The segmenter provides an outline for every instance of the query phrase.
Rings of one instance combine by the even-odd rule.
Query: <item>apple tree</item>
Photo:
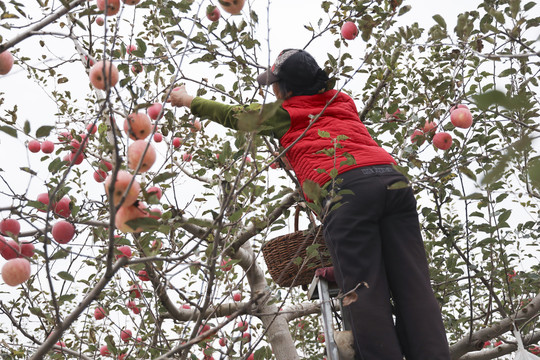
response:
[[[276,141],[260,135],[257,125],[272,109],[272,97],[256,85],[256,76],[273,61],[289,34],[279,33],[284,3],[236,0],[155,0],[39,1],[31,4],[0,0],[0,83],[0,139],[2,159],[0,167],[0,248],[3,282],[0,286],[0,354],[15,359],[107,358],[130,359],[324,359],[318,303],[309,300],[302,287],[279,287],[269,275],[260,249],[272,238],[291,232],[294,209],[301,206],[304,227],[316,228],[303,194],[321,189],[300,189],[280,157],[285,153]],[[300,28],[295,46],[311,52],[330,75],[334,86],[355,98],[360,116],[379,143],[392,154],[415,190],[435,294],[441,306],[453,359],[491,359],[512,353],[517,347],[512,328],[517,327],[529,352],[539,352],[538,231],[539,227],[540,161],[538,153],[538,53],[536,41],[540,28],[540,8],[534,1],[486,0],[460,12],[456,18],[436,13],[421,24],[412,16],[417,3],[398,0],[309,1],[310,10],[294,17]],[[181,83],[199,96],[242,107],[240,130],[235,132],[167,104],[167,98]],[[252,103],[268,104],[261,112]]]

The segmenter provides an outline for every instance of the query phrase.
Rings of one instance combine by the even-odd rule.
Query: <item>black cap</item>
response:
[[[304,89],[308,89],[319,86],[319,89],[324,88],[328,77],[324,71],[319,66],[314,58],[306,51],[298,49],[284,49],[278,56],[274,64],[267,70],[258,76],[257,80],[260,85],[269,85],[278,81],[282,80],[293,89],[299,90]]]

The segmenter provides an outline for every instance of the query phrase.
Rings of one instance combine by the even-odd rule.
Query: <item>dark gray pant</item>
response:
[[[389,189],[390,185],[407,179],[388,164],[353,169],[339,176],[344,180],[338,188],[352,190],[355,195],[345,195],[341,201],[343,205],[329,213],[324,222],[324,236],[332,257],[337,282],[343,292],[351,291],[359,282],[366,282],[370,288],[360,286],[357,291],[358,300],[349,306],[350,321],[354,334],[357,359],[366,360],[400,360],[405,356],[407,360],[450,360],[447,341],[439,307],[431,288],[426,257],[419,226],[415,198],[411,188]],[[394,306],[395,322],[392,312],[391,300]]]

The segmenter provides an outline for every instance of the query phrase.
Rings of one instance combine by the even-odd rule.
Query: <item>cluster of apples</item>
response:
[[[425,140],[426,136],[433,134],[432,143],[438,149],[443,150],[447,150],[451,147],[453,140],[451,134],[443,131],[439,132],[436,132],[437,124],[434,122],[427,121],[422,129],[415,129],[411,135],[411,142],[417,144],[419,147]],[[470,127],[473,121],[471,112],[466,105],[460,104],[453,106],[450,110],[450,119],[452,124],[456,127],[465,129]]]
[[[34,251],[34,245],[30,243],[20,243],[17,241],[21,229],[19,221],[15,219],[7,218],[0,221],[0,251],[0,255],[8,261],[2,266],[2,278],[5,283],[11,286],[16,286],[28,280],[31,274],[31,265],[27,258],[33,257]],[[10,237],[13,239],[7,240],[3,237],[6,236]]]

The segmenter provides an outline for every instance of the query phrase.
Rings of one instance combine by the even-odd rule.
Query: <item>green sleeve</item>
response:
[[[261,108],[261,104],[255,103],[248,106],[234,105],[228,105],[199,97],[195,97],[191,104],[191,111],[193,115],[216,122],[226,127],[238,130],[244,130],[245,123],[240,119],[246,119],[244,116],[251,113],[255,115],[258,114]],[[272,136],[278,139],[282,137],[288,130],[290,126],[290,117],[287,111],[276,103],[270,103],[264,106],[276,106],[275,110],[258,128],[258,133],[262,135]]]

